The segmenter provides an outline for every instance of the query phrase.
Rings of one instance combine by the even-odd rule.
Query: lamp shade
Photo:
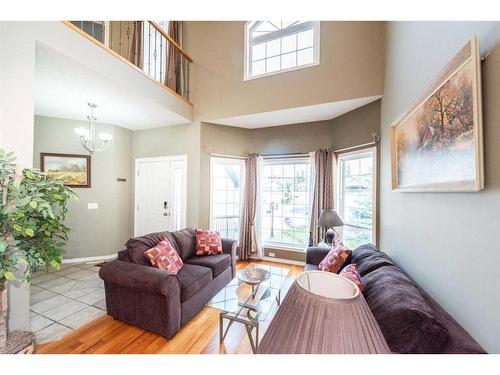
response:
[[[378,324],[358,288],[354,283],[339,275],[321,271],[308,271],[299,275],[278,310],[259,346],[258,353],[266,354],[389,354],[390,350]]]
[[[326,209],[321,211],[320,217],[318,223],[318,227],[323,227],[330,228],[344,225],[341,219],[335,210],[331,209]]]

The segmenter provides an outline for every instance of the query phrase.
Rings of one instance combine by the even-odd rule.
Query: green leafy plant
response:
[[[13,153],[6,153],[0,148],[0,292],[4,291],[8,281],[18,280],[24,283],[30,282],[33,273],[41,267],[59,269],[64,255],[64,247],[67,241],[70,229],[63,224],[67,214],[67,204],[72,198],[76,198],[76,194],[69,188],[65,186],[62,180],[48,178],[45,174],[33,169],[25,169],[16,172],[15,158]],[[0,331],[4,328],[4,316],[0,316]],[[0,332],[0,336],[5,332]]]

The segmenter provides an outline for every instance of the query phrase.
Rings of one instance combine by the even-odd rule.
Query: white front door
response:
[[[169,157],[136,159],[135,184],[135,202],[134,235],[139,236],[154,232],[179,230],[185,227],[187,156],[173,156]]]

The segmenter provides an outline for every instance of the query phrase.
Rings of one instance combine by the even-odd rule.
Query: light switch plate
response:
[[[98,203],[88,203],[88,209],[90,210],[94,210],[98,209]]]

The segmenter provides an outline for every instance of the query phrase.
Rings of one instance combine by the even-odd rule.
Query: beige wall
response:
[[[122,249],[124,244],[132,235],[132,210],[130,197],[132,193],[132,132],[117,126],[106,124],[97,124],[99,132],[105,132],[113,135],[113,140],[108,150],[91,155],[91,188],[74,188],[80,199],[70,202],[68,216],[66,224],[71,228],[70,238],[66,250],[65,258],[78,258],[111,255]],[[40,152],[83,154],[89,154],[83,148],[74,132],[75,128],[89,125],[85,122],[47,117],[35,116],[35,123],[33,165],[40,168]],[[87,203],[98,203],[98,210],[88,210]],[[125,178],[127,182],[117,182],[116,178]]]
[[[382,94],[383,88],[384,44],[384,22],[321,22],[320,65],[247,81],[243,81],[244,63],[244,22],[184,22],[184,47],[192,55],[195,60],[191,67],[191,97],[194,104],[194,117],[198,120],[208,122],[225,117],[254,113]]]
[[[477,33],[483,46],[487,46],[491,40],[500,38],[499,22],[397,22],[387,24],[387,50],[384,97],[382,101],[381,124],[382,137],[380,174],[381,248],[392,256],[417,282],[470,332],[487,351],[500,354],[500,336],[495,332],[500,332],[500,301],[497,296],[500,285],[499,270],[500,258],[498,235],[500,224],[500,143],[500,48],[495,48],[482,64],[484,112],[485,168],[486,183],[484,191],[475,193],[397,193],[391,191],[389,127],[407,108],[439,71],[472,35]]]
[[[371,134],[380,132],[380,100],[370,104],[332,120],[275,127],[261,128],[252,130],[206,123],[201,123],[201,145],[200,206],[199,225],[205,227],[209,226],[210,204],[209,200],[210,188],[210,152],[222,154],[243,156],[251,152],[268,154],[306,153],[312,151],[332,147],[336,149],[353,146],[369,142],[372,140]],[[272,250],[277,258],[304,261],[304,253],[296,252]],[[270,251],[266,250],[266,254]]]

